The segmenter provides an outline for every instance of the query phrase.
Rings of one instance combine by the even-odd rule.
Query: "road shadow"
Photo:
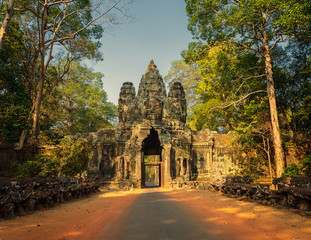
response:
[[[154,182],[150,181],[146,181],[145,186],[145,188],[159,188],[160,187],[159,184],[155,184]]]
[[[201,240],[222,240],[227,238],[222,238],[222,233],[217,230],[212,229],[208,226],[195,215],[178,202],[179,201],[165,192],[152,191],[140,194],[124,213],[114,222],[100,233],[95,240],[161,240],[188,240],[192,239]]]

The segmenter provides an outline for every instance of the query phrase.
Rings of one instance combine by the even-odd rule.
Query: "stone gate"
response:
[[[186,124],[187,108],[184,89],[180,82],[175,82],[170,86],[168,94],[162,78],[155,64],[151,61],[145,73],[142,77],[137,94],[132,83],[128,82],[123,83],[119,97],[119,109],[118,113],[119,121],[115,129],[101,129],[97,132],[85,136],[93,149],[90,159],[90,168],[100,171],[103,181],[119,183],[129,183],[137,187],[145,187],[145,175],[146,165],[156,166],[159,176],[159,185],[163,187],[170,187],[172,182],[196,180],[210,181],[220,177],[235,174],[239,169],[235,157],[235,151],[230,145],[230,136],[226,134],[221,134],[207,130],[197,132],[190,129]]]

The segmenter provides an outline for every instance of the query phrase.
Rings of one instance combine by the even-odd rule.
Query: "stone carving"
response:
[[[169,92],[168,97],[169,104],[173,113],[181,122],[186,123],[187,109],[186,104],[185,93],[183,87],[180,82],[174,82],[171,87]]]
[[[151,61],[144,75],[143,75],[139,86],[138,95],[139,98],[158,97],[166,98],[166,91],[164,83],[159,71],[154,64],[153,61]]]
[[[144,102],[143,113],[144,119],[147,119],[153,122],[158,122],[162,120],[163,104],[160,100],[154,97],[148,99]]]
[[[122,86],[120,91],[119,100],[119,113],[118,111],[119,122],[126,123],[132,122],[134,120],[135,114],[134,115],[136,102],[135,96],[136,98],[135,88],[133,87],[133,83],[129,82],[125,82]]]

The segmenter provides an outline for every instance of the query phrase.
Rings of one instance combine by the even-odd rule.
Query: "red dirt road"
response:
[[[168,202],[173,206],[178,206],[180,210],[185,210],[191,217],[191,221],[195,221],[194,225],[209,232],[212,236],[216,236],[220,239],[240,240],[261,239],[280,239],[285,240],[290,239],[311,240],[311,218],[301,216],[290,210],[273,208],[229,198],[219,194],[207,191],[189,190],[175,190],[145,189],[132,191],[103,191],[88,198],[60,205],[52,209],[38,212],[11,220],[4,220],[0,222],[0,240],[26,240],[39,239],[50,240],[117,239],[123,229],[125,235],[127,226],[123,224],[131,217],[131,212],[135,207],[140,206],[139,199],[147,195],[146,203],[152,202]],[[114,229],[115,234],[105,235],[105,230]],[[159,218],[161,209],[156,209],[154,213]],[[175,239],[174,234],[164,239]],[[177,219],[180,223],[184,220],[176,218]],[[161,199],[154,199],[159,195]],[[139,239],[134,237],[127,239]],[[136,225],[131,221],[130,224]],[[164,226],[168,228],[169,224]]]
[[[225,239],[250,240],[256,239],[261,240],[267,239],[271,240],[273,239],[288,240],[290,239],[311,240],[311,218],[299,215],[292,210],[284,209],[278,209],[271,207],[265,206],[255,203],[240,201],[239,200],[226,197],[220,194],[207,191],[190,191],[186,192],[171,192],[177,199],[182,199],[181,203],[188,207],[204,221],[215,233],[225,237]]]
[[[92,240],[104,227],[109,225],[118,216],[122,213],[136,197],[138,193],[132,192],[123,192],[119,191],[115,192],[107,192],[103,191],[88,198],[80,199],[57,206],[51,209],[37,212],[30,215],[9,220],[4,220],[0,222],[0,240],[63,240],[79,239]]]

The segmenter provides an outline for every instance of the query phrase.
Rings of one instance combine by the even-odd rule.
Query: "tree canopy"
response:
[[[190,44],[189,49],[183,55],[188,63],[194,61],[201,65],[201,72],[203,76],[202,83],[198,84],[200,94],[202,101],[198,108],[200,118],[197,118],[197,126],[202,127],[199,123],[209,121],[214,118],[210,114],[212,109],[215,122],[220,121],[227,123],[234,117],[236,113],[241,111],[241,105],[237,107],[235,103],[254,103],[253,93],[261,93],[265,90],[262,86],[266,85],[266,89],[268,102],[271,128],[271,133],[277,176],[281,176],[285,168],[285,160],[279,120],[280,115],[278,111],[276,99],[278,93],[275,87],[276,75],[273,71],[281,72],[276,64],[277,60],[273,56],[277,51],[280,43],[286,44],[290,38],[295,38],[299,37],[308,38],[310,27],[310,1],[262,0],[258,1],[246,0],[239,1],[231,0],[220,1],[212,0],[197,1],[193,0],[186,0],[186,8],[189,19],[188,28],[199,42]],[[233,109],[224,113],[218,109]],[[241,60],[246,56],[251,57],[245,61]],[[260,96],[258,104],[265,98]]]
[[[55,96],[62,97],[74,98],[75,110],[71,118],[75,118],[75,126],[70,130],[64,130],[62,134],[68,133],[92,131],[98,127],[108,126],[115,113],[115,106],[107,102],[107,96],[102,87],[102,75],[93,72],[89,69],[82,67],[83,60],[88,59],[92,61],[102,61],[102,54],[99,50],[101,46],[99,40],[103,35],[103,31],[127,18],[125,9],[130,0],[98,0],[76,1],[72,0],[60,1],[56,0],[32,1],[16,1],[4,1],[0,6],[0,18],[5,34],[0,36],[3,47],[0,51],[1,63],[0,91],[1,111],[0,123],[2,128],[1,133],[1,142],[18,142],[17,136],[20,136],[19,144],[16,148],[21,149],[25,138],[35,144],[42,128],[45,132],[48,128],[59,129],[65,121],[70,121],[64,110],[61,117],[67,118],[56,121],[54,115],[57,111],[52,110],[54,104],[49,104],[54,97],[59,113],[67,107],[65,102],[56,101]],[[71,87],[76,87],[80,92],[73,93],[67,90]],[[7,16],[11,8],[15,14],[9,14],[9,20]],[[16,119],[13,123],[10,119]],[[86,117],[82,118],[83,113]]]
[[[94,132],[103,127],[111,126],[117,113],[117,108],[111,103],[107,101],[107,95],[103,88],[103,74],[98,72],[96,74],[86,67],[77,62],[73,62],[68,72],[61,82],[43,102],[42,119],[42,130],[45,135],[63,136],[68,135],[74,135],[78,133],[83,133]]]

